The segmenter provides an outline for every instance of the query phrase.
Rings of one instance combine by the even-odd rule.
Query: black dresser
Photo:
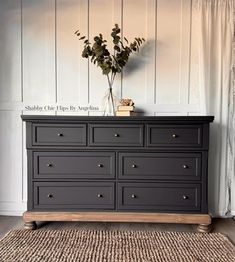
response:
[[[26,122],[26,140],[28,164],[28,211],[24,213],[25,229],[36,229],[36,221],[73,221],[148,222],[182,223],[199,224],[198,231],[207,233],[212,220],[208,214],[207,197],[207,170],[209,139],[209,123],[215,119],[211,116],[123,117],[115,117],[59,116],[42,116],[23,115],[22,119]]]

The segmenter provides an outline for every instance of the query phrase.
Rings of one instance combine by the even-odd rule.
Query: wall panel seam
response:
[[[57,46],[57,28],[58,30],[57,23],[57,0],[53,0],[55,1],[54,5],[55,3],[55,101],[57,104],[58,98],[58,68],[57,57],[58,53]],[[57,114],[56,111],[55,114]]]

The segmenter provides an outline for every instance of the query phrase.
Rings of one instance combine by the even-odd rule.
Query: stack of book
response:
[[[135,115],[134,108],[134,106],[129,106],[119,105],[116,112],[116,116],[131,116]]]

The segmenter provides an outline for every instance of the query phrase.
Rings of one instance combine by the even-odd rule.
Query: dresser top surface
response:
[[[110,121],[114,122],[116,121],[133,122],[137,121],[150,122],[202,122],[206,123],[213,122],[214,118],[214,116],[87,116],[55,115],[21,115],[22,120],[27,122],[38,121],[68,121],[68,122],[72,121],[76,122],[85,121],[93,121],[97,122]]]

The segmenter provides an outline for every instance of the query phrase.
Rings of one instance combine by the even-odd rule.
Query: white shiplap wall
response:
[[[198,82],[198,71],[197,40],[194,33],[196,21],[190,0],[66,0],[14,0],[10,1],[0,1],[0,145],[0,214],[20,215],[26,208],[27,193],[26,188],[26,171],[25,128],[20,118],[21,114],[60,114],[64,112],[30,112],[25,110],[25,106],[32,105],[85,105],[89,103],[99,106],[107,86],[107,81],[98,68],[88,64],[87,60],[81,58],[81,44],[75,36],[74,31],[79,28],[83,33],[92,37],[96,34],[102,32],[107,38],[113,25],[117,22],[123,29],[124,35],[129,39],[139,36],[146,38],[147,42],[139,54],[133,56],[125,70],[122,77],[117,77],[115,84],[115,90],[118,97],[129,97],[134,100],[138,109],[148,115],[185,115],[200,114]],[[92,112],[93,115],[100,112]]]

